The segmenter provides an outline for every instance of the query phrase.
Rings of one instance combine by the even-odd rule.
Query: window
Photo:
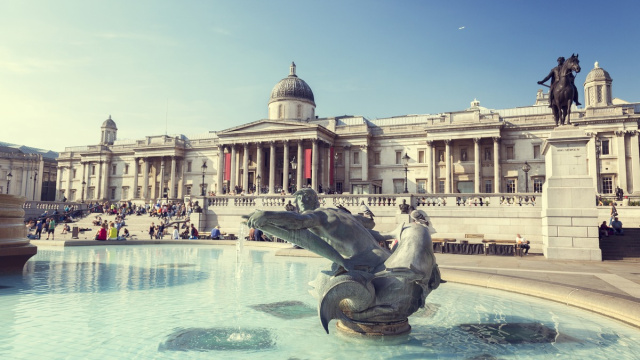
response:
[[[426,190],[427,188],[427,180],[425,179],[418,179],[416,180],[417,188],[417,193],[423,193],[423,194],[427,192]]]
[[[402,164],[402,155],[401,151],[396,151],[395,154],[395,164]]]
[[[536,159],[540,159],[540,145],[534,145],[533,148],[533,158]]]
[[[113,165],[112,168],[112,175],[116,175],[117,165]]]
[[[342,166],[343,164],[343,158],[344,154],[342,153],[337,153],[337,156],[336,165],[338,165]]]
[[[95,197],[95,188],[93,187],[89,187],[87,190],[87,198],[90,199],[94,199]]]
[[[191,185],[187,185],[189,186],[186,186],[186,195],[191,195],[192,186]]]
[[[187,172],[191,172],[192,170],[192,161],[188,161],[187,164]]]
[[[598,85],[597,88],[597,102],[599,103],[603,102],[602,85]]]
[[[426,162],[425,151],[426,150],[419,150],[418,153],[418,162],[420,163],[424,163]]]
[[[72,176],[75,180],[76,177],[77,171],[77,169],[73,169]]]
[[[297,118],[301,118],[302,116],[302,105],[298,104],[297,107]]]
[[[515,159],[514,154],[514,147],[512,146],[507,146],[506,149],[506,159],[509,160],[513,160]]]
[[[281,104],[279,105],[278,106],[278,118],[280,118],[280,119],[284,117],[283,110],[283,105]]]
[[[394,191],[395,194],[399,194],[404,192],[404,179],[393,179],[393,183]]]
[[[374,153],[374,165],[380,165],[381,163],[381,155],[379,151],[375,152]]]
[[[485,193],[493,193],[493,187],[492,180],[485,180]]]
[[[96,166],[94,165],[92,165],[91,171],[91,175],[95,175]]]
[[[368,186],[366,185],[359,184],[355,184],[353,185],[352,186],[352,194],[368,194]]]
[[[438,192],[440,193],[444,193],[445,191],[445,180],[439,180],[438,187]]]
[[[126,164],[124,170],[124,174],[126,175],[128,174],[129,166],[130,165]]]
[[[128,199],[129,195],[128,192],[129,194],[129,187],[123,187],[122,190],[122,199]]]
[[[135,198],[141,198],[141,186],[138,186],[136,190]]]
[[[601,143],[601,150],[602,155],[609,155],[610,153],[610,141],[608,140],[602,140]]]
[[[353,164],[355,165],[359,165],[360,163],[360,152],[356,151],[353,154]]]
[[[515,179],[506,179],[506,192],[509,193],[515,193],[516,191],[516,183]]]
[[[536,193],[542,193],[543,179],[544,178],[534,178],[533,181],[533,191]]]
[[[337,182],[336,183],[336,192],[340,194],[341,193],[343,192],[343,182],[339,181]]]
[[[612,177],[610,176],[604,176],[602,179],[602,192],[605,193],[609,194],[613,192],[613,190],[612,183],[613,185]]]
[[[460,151],[460,160],[463,162],[467,161],[467,150],[466,148],[462,148]]]
[[[110,198],[111,200],[115,200],[116,194],[116,190],[115,188],[111,188],[110,191]]]

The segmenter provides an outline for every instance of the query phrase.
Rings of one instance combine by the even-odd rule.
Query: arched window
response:
[[[283,113],[283,105],[281,104],[279,105],[278,106],[278,118],[281,119],[282,119],[284,114]]]

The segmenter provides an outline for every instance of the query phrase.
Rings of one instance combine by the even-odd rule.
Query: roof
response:
[[[19,145],[0,141],[0,151],[7,152],[13,152],[11,153],[19,152],[25,154],[35,154],[43,156],[45,158],[54,159],[58,159],[59,153],[53,151],[30,147],[23,145]]]

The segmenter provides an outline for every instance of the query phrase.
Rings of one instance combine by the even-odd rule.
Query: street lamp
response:
[[[292,175],[291,180],[292,186],[293,184],[292,190],[297,190],[296,185],[297,171],[296,173]],[[293,170],[297,170],[297,161],[295,155],[290,163],[292,171]]]
[[[7,189],[6,194],[9,194],[10,181],[11,181],[13,175],[12,175],[10,171],[7,175]]]
[[[408,163],[410,159],[410,158],[406,152],[402,159],[404,165],[405,179],[405,186],[404,193],[408,193]]]
[[[261,193],[262,186],[261,181],[261,177],[262,176],[258,175],[256,177],[257,184],[256,189],[257,187],[257,194],[260,195]]]
[[[86,182],[83,178],[82,184],[81,182],[82,185],[82,189],[81,202],[84,203],[84,198]]]
[[[522,169],[525,174],[525,192],[528,193],[528,173],[531,169],[531,167],[526,160],[524,164],[522,167]]]
[[[338,194],[337,193],[337,167],[338,159],[339,157],[337,152],[335,152],[334,155],[334,193]]]
[[[35,170],[34,177],[34,191],[33,189],[34,202],[36,199],[36,188],[38,172],[36,171]]]
[[[205,173],[207,169],[206,159],[201,166],[202,171],[202,175],[201,190],[201,196],[205,197],[205,190],[204,185]]]

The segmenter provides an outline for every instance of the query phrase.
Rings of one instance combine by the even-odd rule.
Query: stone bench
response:
[[[523,253],[522,249],[519,244],[517,244],[515,240],[501,240],[483,239],[482,241],[485,245],[485,257],[489,252],[493,252],[492,256],[493,255],[509,255],[513,254],[514,256],[518,256],[522,257]],[[509,249],[507,254],[499,254],[497,253],[501,246],[503,248]]]

